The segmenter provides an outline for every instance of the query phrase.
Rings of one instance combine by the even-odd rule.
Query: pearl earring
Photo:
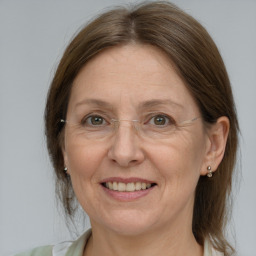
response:
[[[212,174],[211,166],[208,166],[207,169],[208,172],[207,175],[210,179],[213,175]]]

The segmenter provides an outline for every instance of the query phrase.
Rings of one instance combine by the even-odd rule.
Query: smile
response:
[[[138,182],[132,182],[126,183],[114,181],[113,182],[109,181],[110,182],[106,182],[102,183],[102,185],[110,190],[122,192],[133,192],[137,191],[146,190],[152,187],[157,184],[153,183]]]

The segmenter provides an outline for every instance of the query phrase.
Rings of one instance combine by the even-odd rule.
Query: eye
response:
[[[174,124],[174,121],[169,117],[165,115],[159,114],[157,115],[156,115],[150,118],[149,122],[148,123],[155,126],[165,126]]]
[[[107,124],[106,120],[102,117],[98,115],[90,115],[92,116],[87,116],[83,121],[82,119],[82,123],[83,125],[96,126],[103,126]]]

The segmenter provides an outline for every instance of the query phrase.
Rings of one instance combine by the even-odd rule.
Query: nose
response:
[[[129,167],[134,166],[143,162],[144,158],[145,158],[144,153],[141,147],[139,138],[136,135],[136,133],[132,124],[130,122],[130,125],[120,125],[117,130],[115,135],[113,136],[113,140],[108,152],[108,157],[113,161],[119,165],[123,167]]]

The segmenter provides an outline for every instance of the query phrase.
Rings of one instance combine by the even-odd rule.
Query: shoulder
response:
[[[224,256],[224,254],[223,253],[218,251],[214,249],[212,249],[212,256]]]
[[[91,235],[91,229],[89,229],[89,230],[76,240],[74,241],[68,241],[64,242],[54,245],[38,247],[29,251],[26,252],[13,255],[14,256],[70,256],[74,255],[81,256],[83,255],[84,247],[85,247],[88,240]]]
[[[224,256],[224,254],[214,249],[214,247],[213,247],[211,242],[207,239],[205,239],[204,246],[204,256]]]
[[[36,248],[35,248],[29,251],[22,253],[20,253],[13,256],[52,256],[52,250],[53,246],[44,246]]]

